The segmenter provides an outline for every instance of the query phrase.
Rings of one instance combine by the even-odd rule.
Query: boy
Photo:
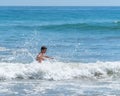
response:
[[[47,50],[47,47],[43,46],[41,48],[41,52],[37,55],[36,60],[41,63],[41,62],[47,58],[52,59],[54,59],[45,55],[45,54]]]

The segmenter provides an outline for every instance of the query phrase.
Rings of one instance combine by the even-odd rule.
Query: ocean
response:
[[[0,9],[0,96],[120,96],[120,7],[85,7],[72,7],[68,6],[58,7],[50,7],[28,6],[30,7],[22,6],[17,7],[13,6],[2,6]],[[41,63],[36,62],[36,57],[40,51],[41,46],[47,46],[47,55],[53,57],[53,60],[46,60]]]

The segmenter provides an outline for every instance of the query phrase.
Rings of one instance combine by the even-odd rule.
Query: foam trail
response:
[[[0,79],[3,80],[23,79],[33,79],[50,80],[58,80],[75,79],[94,79],[114,78],[119,78],[120,68],[120,62],[104,62],[88,63],[90,64],[84,63],[72,63],[54,62],[53,63],[47,62],[43,62],[42,64],[36,63],[38,62],[34,62],[30,64],[10,63],[0,63]]]
[[[116,20],[115,22],[114,20],[114,23],[119,24],[120,22],[120,20]]]
[[[0,47],[0,51],[7,51],[10,50],[4,47]]]

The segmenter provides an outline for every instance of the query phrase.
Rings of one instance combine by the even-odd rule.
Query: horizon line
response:
[[[0,5],[0,7],[120,7],[120,6],[116,5]]]

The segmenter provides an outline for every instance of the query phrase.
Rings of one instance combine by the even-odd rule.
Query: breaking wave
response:
[[[83,79],[91,79],[95,80],[98,79],[102,79],[111,78],[109,79],[115,78],[119,78],[120,76],[120,62],[105,62],[87,63],[72,63],[54,62],[43,62],[42,64],[36,63],[38,62],[34,62],[30,64],[11,63],[0,63],[0,80],[9,80],[24,79],[28,79],[45,80],[60,80]]]

